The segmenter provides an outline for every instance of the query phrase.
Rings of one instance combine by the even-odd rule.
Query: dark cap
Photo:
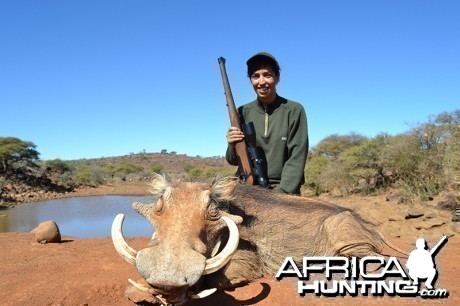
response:
[[[272,55],[266,52],[259,52],[248,59],[246,63],[248,67],[248,73],[249,75],[249,71],[254,64],[260,61],[263,62],[267,62],[271,64],[274,71],[279,75],[279,72],[280,68],[278,63],[275,57]]]
[[[276,66],[280,66],[279,65],[275,57],[272,55],[266,52],[259,52],[247,60],[247,64],[248,66],[257,60],[262,60],[269,61],[273,62]]]

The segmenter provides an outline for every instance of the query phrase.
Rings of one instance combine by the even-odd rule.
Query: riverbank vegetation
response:
[[[426,122],[418,124],[405,133],[394,135],[382,133],[373,137],[368,137],[355,133],[344,135],[333,134],[327,137],[310,150],[305,172],[306,181],[302,189],[303,194],[311,196],[327,193],[339,196],[346,196],[352,194],[370,194],[394,189],[402,201],[422,200],[446,190],[458,190],[460,186],[460,110],[434,115]],[[172,177],[194,179],[219,175],[230,176],[235,174],[236,168],[227,164],[224,158],[220,156],[203,158],[199,156],[192,157],[163,149],[158,153],[148,153],[144,151],[116,157],[106,157],[65,161],[60,159],[41,161],[35,143],[12,137],[0,137],[0,202],[16,202],[33,201],[41,199],[39,195],[53,193],[58,197],[60,193],[70,192],[82,186],[94,186],[115,182],[149,181],[153,173],[165,172]]]

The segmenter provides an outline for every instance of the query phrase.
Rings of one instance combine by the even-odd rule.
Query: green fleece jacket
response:
[[[300,187],[304,182],[304,170],[307,157],[309,144],[307,122],[305,111],[302,105],[278,96],[273,103],[266,105],[256,100],[243,106],[241,109],[245,122],[253,122],[256,132],[256,137],[257,147],[261,148],[265,154],[267,165],[268,176],[270,184],[278,191],[289,193],[300,193]],[[238,165],[236,153],[233,147],[229,145],[226,154],[226,158],[229,163],[233,165]]]

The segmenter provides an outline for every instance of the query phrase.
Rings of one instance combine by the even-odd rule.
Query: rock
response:
[[[386,197],[386,201],[393,201],[398,200],[398,196],[392,195],[387,195]]]
[[[452,211],[455,210],[456,206],[457,206],[455,202],[449,201],[441,201],[437,203],[437,207],[441,209],[446,210]]]
[[[435,218],[439,215],[438,214],[434,212],[431,212],[425,215],[426,219],[430,219]]]
[[[404,220],[404,217],[399,215],[392,215],[388,217],[388,220],[391,221],[400,221]]]
[[[452,227],[452,228],[456,233],[460,233],[460,223],[454,223]]]
[[[423,229],[427,230],[432,228],[440,226],[446,223],[445,221],[438,219],[430,219],[425,222],[421,222],[415,225],[415,228],[418,230]]]
[[[38,227],[37,227],[30,232],[35,233],[36,239],[37,242],[42,243],[57,243],[61,242],[61,235],[58,227],[56,223],[52,220],[40,223]]]
[[[437,218],[432,218],[434,219],[429,219],[425,222],[431,226],[430,228],[440,226],[446,223],[445,221]]]
[[[404,218],[408,219],[413,218],[418,218],[424,215],[425,214],[421,211],[416,209],[409,209],[407,212],[406,217]]]
[[[457,208],[458,204],[457,205],[456,199],[454,195],[449,194],[449,195],[446,196],[444,201],[441,201],[437,203],[437,206],[442,209],[447,210],[453,211]]]
[[[424,229],[428,226],[425,222],[421,222],[419,223],[414,225],[414,226],[417,230]]]

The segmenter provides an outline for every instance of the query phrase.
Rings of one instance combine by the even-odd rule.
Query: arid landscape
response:
[[[123,261],[116,253],[109,238],[99,239],[77,239],[63,235],[63,242],[43,244],[36,243],[34,233],[0,233],[0,244],[2,254],[0,261],[1,272],[0,297],[3,305],[130,305],[134,304],[124,296],[124,292],[129,285],[127,278],[140,279],[135,269]],[[437,267],[439,275],[435,288],[446,288],[449,293],[448,298],[439,300],[403,297],[361,297],[355,298],[345,297],[317,297],[311,294],[301,298],[297,293],[296,278],[284,278],[281,282],[269,275],[246,286],[230,291],[217,293],[205,299],[191,303],[189,305],[303,305],[308,303],[323,304],[403,304],[434,304],[438,303],[456,305],[460,302],[460,282],[457,264],[460,260],[459,222],[452,222],[452,211],[440,209],[438,203],[445,201],[444,197],[435,198],[431,201],[411,205],[398,203],[397,199],[382,195],[371,197],[356,196],[344,198],[321,197],[322,200],[353,209],[365,219],[375,224],[378,228],[392,244],[409,252],[415,248],[415,239],[424,236],[430,246],[435,245],[442,235],[449,235],[449,241],[436,256]],[[121,184],[121,183],[77,190],[68,196],[77,196],[115,194],[148,194],[148,186],[144,183]],[[141,248],[147,243],[148,237],[127,239],[135,248]]]
[[[353,133],[346,135],[330,135],[310,150],[304,174],[306,183],[302,187],[302,196],[307,196],[350,209],[377,228],[391,244],[409,253],[414,250],[417,238],[424,237],[431,248],[445,235],[449,240],[436,256],[438,275],[436,288],[447,289],[450,295],[444,299],[429,299],[402,297],[365,297],[349,298],[306,296],[301,298],[296,291],[296,279],[288,278],[278,281],[271,275],[232,291],[218,293],[193,304],[200,305],[287,305],[343,303],[347,304],[442,303],[460,305],[460,283],[457,265],[460,260],[460,217],[456,214],[460,201],[460,110],[448,113],[442,113],[426,123],[420,124],[407,133],[393,136],[383,133],[371,138]],[[6,148],[0,156],[0,218],[5,218],[7,209],[16,205],[60,198],[105,195],[149,195],[148,183],[154,174],[164,171],[174,179],[200,180],[234,175],[236,168],[228,165],[223,156],[205,157],[193,157],[164,150],[158,153],[139,152],[122,156],[64,161],[60,159],[41,161],[33,143],[12,137],[1,138],[0,147]],[[61,243],[39,244],[33,233],[0,233],[0,269],[1,273],[0,294],[1,305],[129,305],[133,303],[125,297],[125,290],[129,285],[127,278],[138,279],[139,275],[133,267],[127,264],[117,255],[110,238],[92,239],[77,239],[62,231],[64,239]],[[128,239],[134,247],[140,248],[148,242],[148,236]],[[395,255],[391,250],[384,250],[384,254]],[[272,231],[283,231],[281,227]]]

